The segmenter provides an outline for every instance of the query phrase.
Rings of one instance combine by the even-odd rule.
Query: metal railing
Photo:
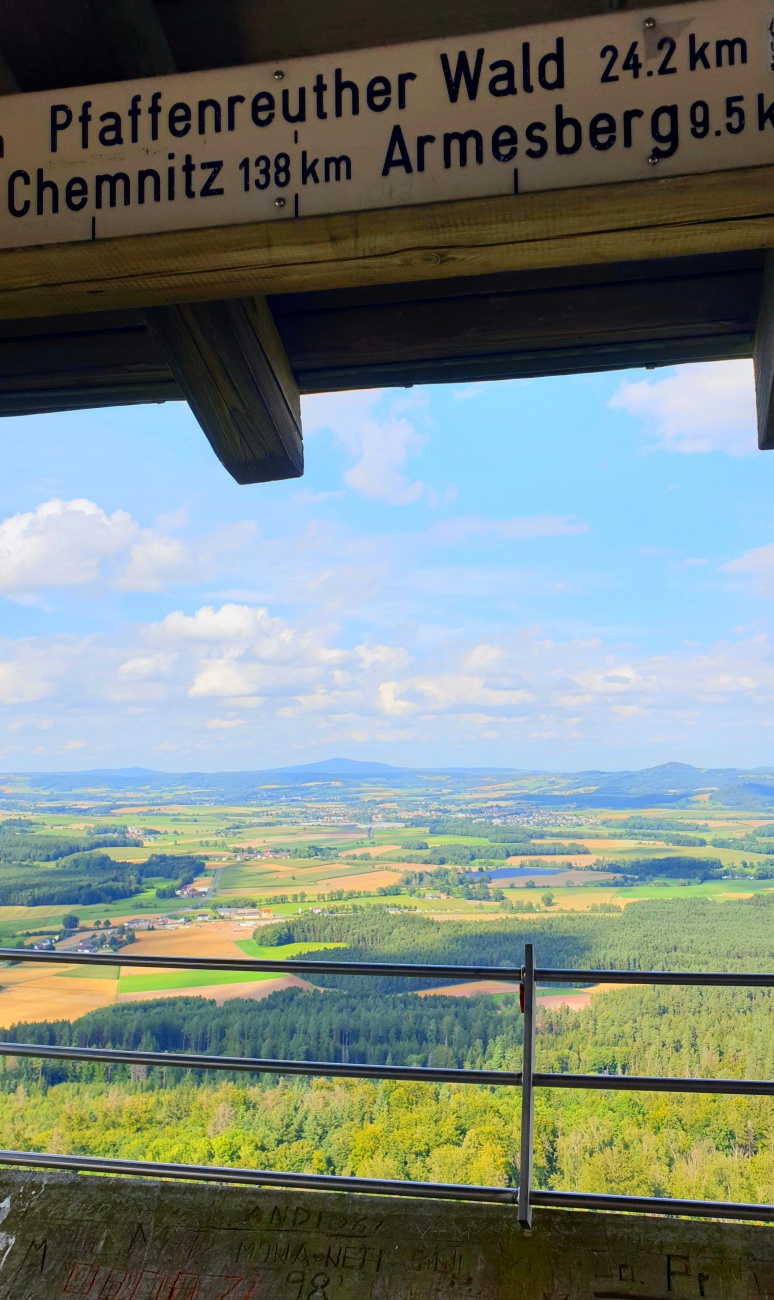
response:
[[[522,1229],[530,1231],[533,1206],[774,1222],[774,1205],[546,1190],[532,1187],[534,1139],[534,1091],[537,1087],[762,1096],[774,1096],[774,1081],[540,1072],[535,1071],[537,985],[590,983],[758,988],[774,988],[774,973],[616,971],[536,968],[532,944],[526,944],[524,965],[510,968],[402,963],[206,958],[79,953],[0,948],[0,961],[157,969],[230,971],[241,973],[360,976],[463,981],[503,981],[518,987],[524,1020],[523,1071],[394,1066],[215,1056],[198,1053],[177,1053],[55,1046],[0,1041],[0,1057],[8,1057],[220,1071],[521,1087],[520,1167],[518,1188],[450,1184],[124,1160],[88,1156],[0,1150],[0,1165],[314,1190],[350,1191],[394,1196],[491,1202],[516,1206]]]

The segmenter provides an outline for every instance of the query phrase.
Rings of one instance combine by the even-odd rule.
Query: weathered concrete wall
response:
[[[248,1300],[512,1300],[685,1300],[689,1297],[736,1300],[774,1298],[774,1229],[556,1211],[536,1213],[533,1235],[523,1238],[510,1208],[458,1203],[434,1203],[326,1193],[275,1193],[230,1187],[165,1184],[123,1179],[4,1172],[0,1174],[0,1300]]]

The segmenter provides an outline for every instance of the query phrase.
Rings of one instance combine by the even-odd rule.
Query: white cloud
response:
[[[21,657],[0,663],[0,704],[9,705],[27,704],[41,699],[50,693],[51,687],[39,663],[32,664]]]
[[[175,661],[176,655],[160,653],[159,654],[134,656],[120,664],[117,670],[119,677],[126,681],[144,681],[151,680],[168,673]]]
[[[130,549],[127,564],[118,580],[118,586],[125,591],[159,591],[170,582],[178,581],[186,571],[188,558],[185,546],[178,538],[159,536],[148,536],[134,544]]]
[[[356,736],[392,747],[397,761],[423,763],[422,750],[429,745],[449,763],[491,762],[520,767],[535,765],[535,746],[562,747],[561,767],[571,767],[579,745],[615,752],[622,747],[653,745],[658,753],[702,761],[708,748],[737,744],[744,754],[758,737],[759,753],[765,753],[774,715],[774,653],[769,638],[758,636],[706,646],[691,644],[664,655],[645,655],[591,638],[559,639],[534,630],[482,639],[422,628],[408,640],[398,635],[351,644],[336,626],[283,618],[263,606],[227,604],[171,614],[115,637],[43,637],[0,641],[0,748],[7,769],[13,753],[32,757],[45,727],[47,755],[76,755],[84,767],[143,762],[160,747],[190,766],[270,766],[277,758],[277,734],[282,735],[283,761],[335,751]],[[695,737],[693,753],[684,751],[688,728]],[[83,743],[77,751],[64,748],[75,738]]]
[[[463,668],[472,671],[480,671],[489,669],[502,660],[505,654],[504,648],[495,644],[481,643],[473,648],[463,659]]]
[[[169,533],[187,522],[182,510],[158,520],[154,528],[142,528],[127,511],[117,510],[110,514],[88,499],[61,500],[56,497],[38,506],[34,511],[15,514],[0,522],[0,594],[20,599],[32,597],[37,591],[54,588],[81,588],[104,584],[126,591],[151,592],[179,583],[197,583],[214,571],[225,556],[252,541],[256,528],[248,520],[187,543]]]
[[[434,676],[418,676],[401,681],[388,681],[383,683],[379,691],[380,704],[386,714],[404,714],[425,710],[448,712],[460,711],[473,707],[499,707],[506,708],[529,703],[533,697],[529,691],[504,689],[486,684],[485,678],[468,674],[442,674]]]
[[[372,643],[355,646],[355,652],[364,668],[369,669],[376,667],[395,672],[407,667],[412,657],[405,648]]]
[[[769,597],[774,596],[774,543],[752,550],[727,563],[723,567],[723,572],[746,574],[750,575],[754,582],[755,589],[759,595]]]
[[[588,524],[568,516],[536,515],[497,520],[471,516],[457,518],[435,524],[430,531],[433,538],[444,544],[454,544],[465,541],[473,537],[490,537],[494,539],[507,540],[579,535],[590,532]]]
[[[352,488],[368,498],[398,505],[406,505],[418,502],[425,485],[420,479],[412,481],[402,472],[408,459],[422,449],[424,441],[413,427],[404,419],[392,419],[381,423],[373,422],[362,427],[360,433],[359,460],[344,474],[345,482]]]
[[[7,595],[26,595],[41,587],[80,586],[93,583],[99,578],[103,561],[114,556],[131,544],[139,532],[138,526],[127,512],[118,510],[109,515],[88,499],[78,499],[67,502],[53,499],[42,504],[34,511],[16,514],[0,522],[0,593]]]
[[[180,611],[175,611],[167,615],[159,626],[162,632],[178,639],[211,642],[246,642],[281,625],[278,620],[272,620],[266,609],[228,603],[217,609],[211,606],[200,607],[194,614],[189,616]]]
[[[395,396],[394,390],[377,389],[342,393],[313,395],[304,399],[303,408],[304,427],[307,435],[328,428],[354,461],[345,472],[344,480],[349,487],[367,498],[398,505],[412,504],[422,497],[425,487],[423,481],[410,479],[405,472],[407,461],[423,449],[425,440],[408,417],[412,412],[423,409],[422,399],[418,397]]]
[[[656,445],[667,451],[688,454],[718,451],[735,456],[750,454],[757,448],[754,382],[752,363],[746,360],[690,364],[678,368],[664,378],[623,383],[608,404],[614,409],[623,410],[643,421],[647,430],[655,437]]]
[[[248,666],[229,659],[218,659],[209,662],[196,675],[189,689],[189,696],[197,697],[236,699],[242,696],[254,696],[256,692],[258,674]]]
[[[255,540],[256,526],[250,521],[242,521],[226,527],[217,529],[210,534],[187,541],[158,532],[159,520],[156,529],[142,529],[138,540],[130,547],[125,565],[117,578],[116,584],[120,590],[140,592],[159,591],[171,586],[185,584],[196,584],[213,575],[224,563],[228,564],[227,558],[238,553]],[[179,512],[166,520],[168,528],[178,527],[185,522],[184,512]]]

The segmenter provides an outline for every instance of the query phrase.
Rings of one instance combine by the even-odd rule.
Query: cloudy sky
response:
[[[184,404],[3,420],[0,494],[0,764],[7,771],[138,765],[171,770],[266,767],[341,754],[411,765],[488,765],[560,769],[638,766],[675,759],[703,764],[774,764],[774,665],[771,642],[774,591],[774,453],[756,452],[751,364],[732,362],[645,372],[319,396],[305,400],[307,475],[299,481],[239,488],[220,467]]]

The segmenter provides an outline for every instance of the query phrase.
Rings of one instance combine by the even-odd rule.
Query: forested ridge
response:
[[[476,862],[493,862],[499,866],[513,856],[531,856],[535,857],[576,855],[589,856],[590,852],[587,846],[576,842],[542,841],[534,844],[526,840],[522,842],[474,845],[453,842],[418,851],[403,849],[383,852],[378,855],[378,862],[394,862],[415,864],[464,866]],[[364,855],[371,861],[370,855]]]
[[[236,998],[219,1007],[208,999],[193,997],[121,1004],[89,1013],[75,1021],[18,1023],[0,1033],[5,1041],[151,1051],[192,1052],[216,1055],[335,1062],[343,1059],[374,1064],[461,1067],[472,1059],[484,1059],[497,1041],[501,1050],[515,1048],[521,1041],[521,1017],[514,999],[504,1011],[488,998],[458,999],[435,995],[429,999],[406,993],[387,999],[373,993],[364,996],[335,992],[310,992],[291,987],[258,1002]],[[47,1061],[43,1071],[49,1082],[70,1077],[90,1077],[92,1067],[62,1066]]]
[[[129,834],[125,828],[117,828],[106,833],[91,833],[82,836],[41,834],[19,830],[6,830],[7,822],[0,825],[0,862],[3,866],[16,862],[46,862],[58,860],[72,855],[108,847],[138,846],[142,843],[137,837]]]
[[[497,967],[522,965],[525,941],[533,943],[538,967],[632,970],[687,969],[774,970],[774,898],[761,894],[752,899],[718,903],[697,898],[636,903],[616,915],[579,913],[498,919],[497,923],[437,922],[416,914],[353,906],[350,911],[327,916],[307,913],[255,931],[259,943],[269,946],[297,942],[343,942],[348,946],[336,954],[337,960],[416,962]],[[346,987],[389,993],[430,986],[430,980],[400,981],[391,977],[351,977]],[[342,987],[342,977],[319,976],[316,984]],[[320,952],[305,955],[310,962],[326,959],[330,955]]]
[[[114,860],[104,849],[137,846],[142,842],[119,826],[115,832],[81,835],[41,835],[21,829],[0,829],[0,906],[85,905],[110,902],[132,896],[143,888],[143,880],[148,877],[179,877],[170,894],[184,881],[188,884],[202,867],[203,858],[194,856],[153,854],[143,863]]]
[[[0,1123],[4,1147],[262,1168],[504,1185],[518,1182],[520,1092],[516,1088],[245,1076],[233,1077],[174,1069],[4,1059],[0,1064]],[[515,997],[458,999],[405,992],[406,982],[321,977],[327,992],[286,989],[258,1002],[236,998],[221,1005],[196,997],[119,1004],[70,1022],[16,1024],[1,1032],[5,1040],[280,1058],[519,1070],[522,1024]],[[525,939],[534,942],[540,964],[611,968],[774,970],[774,902],[760,897],[720,904],[693,899],[637,904],[616,915],[562,914],[467,925],[363,908],[328,916],[304,915],[258,931],[260,942],[344,942],[337,958],[519,965]],[[764,1202],[774,1200],[774,1130],[770,1098],[539,1089],[536,1098],[535,1181],[545,1187]],[[586,1009],[539,1008],[536,1067],[541,1071],[771,1079],[774,1069],[771,991],[634,986],[595,996]]]
[[[131,1081],[127,1067],[68,1066],[68,1081],[51,1084],[35,1061],[20,1061],[0,1073],[0,1126],[5,1147],[24,1150],[52,1150],[139,1159],[511,1186],[518,1182],[519,1089],[418,1083],[288,1079],[226,1080],[212,1075],[203,1083],[186,1071],[155,1069]],[[535,1182],[540,1187],[767,1202],[774,1188],[770,1099],[539,1089],[536,1095]],[[649,995],[635,988],[598,996],[588,1010],[539,1011],[537,1069],[625,1069],[742,1077],[771,1077],[771,997],[768,991],[655,990]],[[140,1033],[143,1016],[130,1017],[119,1007],[75,1023],[73,1038],[101,1038],[114,1045]],[[465,1064],[519,1069],[520,1049],[507,1035],[514,1022],[510,1010],[502,1013],[506,1034],[490,1040],[484,1053],[473,1041]],[[181,1010],[161,1001],[150,1006],[151,1039],[167,1014],[191,1040],[215,1007],[199,998]],[[274,1020],[273,1001],[287,1013],[286,995],[276,993],[263,1004],[249,1004],[242,1015]],[[317,1006],[330,995],[296,994]],[[238,1040],[224,1036],[220,1050],[235,1048]],[[436,1008],[439,1025],[447,1013]],[[229,1017],[234,1003],[221,1008]]]

